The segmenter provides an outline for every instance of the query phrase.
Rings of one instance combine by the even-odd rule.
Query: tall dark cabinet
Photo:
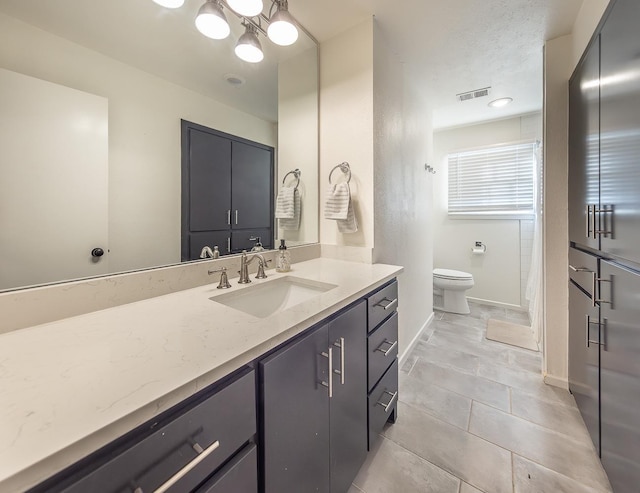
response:
[[[260,382],[263,398],[264,493],[305,492],[343,493],[348,490],[367,454],[367,374],[366,343],[367,303],[363,300],[324,325],[288,345],[260,362]]]
[[[274,149],[270,147],[182,120],[182,261],[199,258],[202,247],[218,245],[221,254],[233,253],[251,248],[259,237],[265,248],[273,248],[274,199]]]
[[[636,0],[613,0],[598,30],[570,81],[569,150],[569,258],[570,262],[569,329],[569,384],[598,451],[615,493],[637,493],[640,482],[640,328],[640,29],[640,3]]]

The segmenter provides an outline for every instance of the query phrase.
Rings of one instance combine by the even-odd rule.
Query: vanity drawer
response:
[[[380,381],[369,395],[368,400],[369,424],[369,450],[375,442],[381,430],[392,415],[395,417],[395,411],[397,406],[398,392],[398,363],[396,359]]]
[[[212,478],[197,490],[197,493],[258,493],[257,462],[257,448],[255,444],[249,444],[241,451]]]
[[[368,390],[370,391],[397,357],[398,351],[398,315],[395,311],[392,316],[388,319],[377,329],[368,336]]]
[[[256,433],[255,372],[252,370],[170,421],[150,424],[151,429],[158,426],[157,430],[124,450],[119,449],[105,455],[112,458],[62,491],[72,493],[101,492],[131,492],[138,488],[143,492],[154,491],[181,471],[186,473],[165,491],[172,492],[190,491],[197,487]]]
[[[373,331],[380,323],[391,315],[397,307],[398,303],[398,286],[396,280],[367,297],[368,309],[368,332]]]

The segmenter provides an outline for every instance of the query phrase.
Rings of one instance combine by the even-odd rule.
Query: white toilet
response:
[[[434,300],[434,309],[455,313],[464,314],[470,313],[470,311],[466,297],[466,291],[474,286],[473,275],[466,272],[454,270],[435,268],[433,272]]]

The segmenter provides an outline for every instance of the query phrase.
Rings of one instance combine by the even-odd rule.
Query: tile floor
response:
[[[403,493],[418,492],[449,493],[583,493],[610,492],[610,487],[572,396],[567,392],[544,384],[541,377],[541,354],[485,339],[486,319],[493,318],[528,324],[527,314],[502,308],[471,303],[471,315],[465,316],[439,312],[401,369],[398,423],[386,427],[348,493]]]

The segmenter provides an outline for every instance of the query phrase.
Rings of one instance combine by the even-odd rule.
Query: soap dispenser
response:
[[[218,246],[216,245],[214,248],[212,256],[213,259],[218,259],[220,258],[220,254]]]
[[[285,239],[281,239],[280,244],[276,258],[276,272],[289,272],[291,269],[290,255],[285,244]]]

